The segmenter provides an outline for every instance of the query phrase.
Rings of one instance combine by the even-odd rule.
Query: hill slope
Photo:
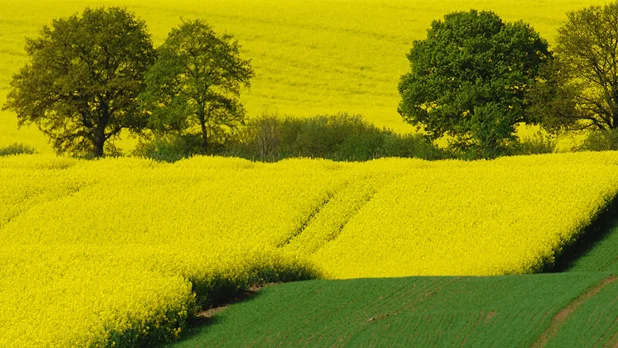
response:
[[[419,275],[489,275],[538,272],[546,268],[610,205],[618,191],[617,153],[582,153],[572,154],[503,158],[493,161],[452,161],[430,162],[408,159],[384,159],[357,164],[304,159],[288,160],[273,164],[255,163],[240,159],[199,157],[170,164],[127,158],[90,161],[41,156],[0,157],[0,276],[0,331],[0,346],[64,345],[79,346],[112,344],[149,345],[176,337],[196,307],[215,303],[261,283],[317,278],[405,277]]]
[[[605,273],[586,273],[578,274],[562,273],[536,275],[489,277],[431,277],[384,279],[361,279],[342,281],[307,281],[267,287],[252,299],[232,306],[214,315],[207,326],[190,332],[185,339],[172,347],[200,347],[211,346],[234,347],[267,346],[363,346],[482,347],[528,347],[534,344],[553,346],[588,346],[615,343],[618,326],[615,321],[617,310],[615,296],[618,285],[618,277]]]
[[[572,259],[566,272],[518,276],[472,277],[428,277],[385,279],[358,279],[346,281],[328,281],[318,280],[284,284],[265,288],[247,301],[208,315],[207,319],[184,335],[183,340],[170,347],[199,347],[208,346],[237,347],[293,345],[346,346],[395,346],[462,347],[494,346],[507,347],[618,347],[618,222],[605,230],[601,239],[589,244],[586,251]]]

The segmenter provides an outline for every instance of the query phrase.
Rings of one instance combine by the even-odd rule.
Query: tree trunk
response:
[[[202,138],[202,145],[204,153],[206,154],[208,150],[208,140],[207,131],[206,127],[205,122],[201,122]]]
[[[612,86],[612,98],[610,108],[612,114],[611,117],[611,124],[609,124],[609,130],[612,130],[618,128],[618,86]]]
[[[205,113],[202,107],[198,112],[198,118],[200,122],[202,137],[202,146],[204,154],[206,154],[208,150],[208,137],[206,123]]]
[[[103,131],[99,131],[99,129],[98,128],[95,132],[95,137],[93,143],[94,148],[93,151],[93,156],[96,158],[103,157],[104,153],[105,135]]]
[[[96,159],[104,156],[104,148],[106,137],[105,130],[110,117],[109,110],[109,105],[106,101],[102,100],[99,105],[100,119],[99,117],[98,123],[94,123],[94,139],[93,146],[94,144],[93,155]]]

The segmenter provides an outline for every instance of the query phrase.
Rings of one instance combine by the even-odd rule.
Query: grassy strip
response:
[[[386,346],[530,346],[549,325],[553,316],[592,285],[604,278],[609,274],[590,273],[572,274],[554,274],[490,277],[423,277],[380,279],[361,279],[342,281],[328,281],[322,280],[291,283],[267,288],[248,301],[230,307],[213,315],[209,326],[192,329],[184,341],[177,343],[175,347],[223,346],[338,345],[363,346],[380,344]]]
[[[28,145],[23,144],[19,143],[15,143],[7,146],[1,147],[0,148],[0,156],[18,155],[21,154],[33,154],[37,152],[33,148]]]
[[[597,271],[618,272],[618,255],[616,251],[618,247],[618,225],[606,230],[608,231],[603,234],[601,239],[596,241],[592,246],[573,261],[567,271],[570,272],[592,272]]]
[[[594,219],[582,232],[579,237],[574,243],[562,250],[562,252],[557,258],[554,266],[550,265],[546,270],[552,272],[565,272],[563,271],[575,272],[618,271],[618,256],[615,252],[618,241],[618,204],[618,197],[615,197],[606,208],[602,209]]]

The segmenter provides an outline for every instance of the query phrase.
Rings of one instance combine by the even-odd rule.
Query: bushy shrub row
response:
[[[33,154],[37,152],[31,146],[19,143],[15,143],[7,146],[1,147],[0,148],[0,156],[5,156],[23,154]]]
[[[273,115],[265,116],[249,121],[246,127],[242,129],[238,137],[229,144],[222,152],[223,154],[261,161],[276,161],[287,158],[294,157],[324,158],[339,161],[362,161],[384,157],[415,157],[430,160],[447,158],[447,154],[419,135],[401,135],[385,129],[380,129],[364,121],[361,116],[342,113],[332,116],[321,115],[303,119],[288,117],[283,118]]]
[[[339,161],[362,161],[384,157],[413,157],[431,160],[448,158],[448,153],[433,144],[421,135],[415,134],[400,135],[389,130],[379,128],[363,120],[361,116],[342,113],[332,116],[321,115],[307,118],[280,117],[276,115],[265,115],[251,120],[225,143],[217,146],[212,146],[209,154],[239,157],[252,160],[272,162],[291,157],[323,158]],[[175,161],[184,157],[200,154],[200,140],[191,135],[175,136],[158,138],[139,145],[135,152],[136,155],[166,161]]]
[[[601,151],[618,150],[618,129],[615,129],[607,131],[595,131],[588,134],[588,135],[582,144],[578,149],[584,151]]]
[[[264,115],[250,120],[225,142],[212,145],[208,154],[239,157],[257,161],[273,162],[293,157],[323,158],[338,161],[364,161],[378,158],[391,157],[420,158],[427,160],[437,160],[451,158],[467,159],[471,160],[481,158],[482,154],[472,152],[461,152],[451,148],[441,148],[420,134],[399,134],[387,129],[379,128],[367,122],[359,115],[341,113],[334,115],[319,115],[308,118],[283,117],[276,115]],[[135,151],[134,155],[170,162],[200,154],[204,154],[201,149],[201,139],[197,136],[188,134],[160,137],[141,143]],[[500,152],[506,155],[518,155],[548,153],[554,152],[556,147],[555,138],[538,134],[513,143]]]

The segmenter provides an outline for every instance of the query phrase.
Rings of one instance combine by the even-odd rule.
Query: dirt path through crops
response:
[[[606,345],[606,347],[618,348],[618,332],[616,332],[609,341]]]
[[[611,276],[604,279],[590,288],[578,297],[572,301],[552,318],[552,322],[542,335],[532,344],[532,347],[536,348],[545,346],[550,339],[557,333],[564,324],[570,315],[580,307],[584,303],[592,297],[597,294],[607,286],[617,281],[618,281],[618,276]]]

